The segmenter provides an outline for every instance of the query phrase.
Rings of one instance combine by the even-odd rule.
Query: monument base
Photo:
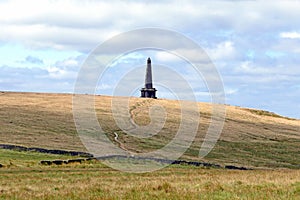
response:
[[[156,95],[156,91],[158,91],[154,88],[142,88],[141,91],[141,97],[144,98],[152,98],[157,99]]]

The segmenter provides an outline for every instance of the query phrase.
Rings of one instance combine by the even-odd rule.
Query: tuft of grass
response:
[[[250,109],[244,109],[254,114],[262,116],[268,116],[277,118],[281,118],[291,120],[296,120],[291,118],[290,118],[279,115],[273,112],[268,111],[264,110]]]

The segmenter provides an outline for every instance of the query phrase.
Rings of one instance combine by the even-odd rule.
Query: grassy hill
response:
[[[267,168],[272,167],[300,168],[300,120],[283,117],[267,111],[249,109],[232,106],[226,106],[226,118],[224,128],[217,144],[204,160],[223,165],[231,165]],[[0,92],[0,143],[7,144],[15,144],[36,147],[40,147],[52,149],[58,149],[86,151],[77,134],[74,123],[72,111],[72,95],[68,94],[26,93]],[[145,125],[150,122],[149,113],[149,107],[156,104],[163,106],[168,113],[166,122],[160,133],[149,139],[139,139],[125,134],[119,129],[114,120],[110,109],[112,97],[106,96],[96,96],[95,100],[98,119],[102,127],[107,133],[108,137],[117,145],[121,145],[114,141],[114,132],[118,133],[119,137],[119,141],[123,147],[130,151],[139,152],[147,152],[161,147],[168,143],[176,133],[179,126],[180,118],[180,111],[179,102],[174,100],[130,98],[130,108],[131,114],[136,124]],[[197,135],[194,142],[184,155],[183,159],[197,160],[197,157],[201,143],[210,123],[211,111],[211,105],[207,103],[198,103],[201,109],[200,113],[201,117]]]

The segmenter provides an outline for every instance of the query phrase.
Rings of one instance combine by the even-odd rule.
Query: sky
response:
[[[231,1],[227,0],[219,1],[167,1],[105,1],[87,0],[83,1],[31,0],[24,1],[8,0],[0,0],[0,91],[54,92],[65,93],[72,93],[79,70],[92,51],[105,41],[121,33],[135,29],[153,27],[175,31],[186,36],[195,42],[206,52],[221,76],[224,86],[227,104],[266,110],[290,117],[300,118],[300,1]],[[175,82],[174,78],[155,73],[155,64],[172,66],[180,75],[189,80],[198,101],[210,101],[203,80],[193,76],[193,72],[187,63],[164,51],[149,51],[144,50],[126,54],[114,63],[99,82],[97,93],[102,94],[113,95],[115,85],[128,70],[133,70],[144,65],[148,56],[152,58],[154,79],[169,79]],[[158,91],[157,96],[161,98],[176,98],[161,85],[157,85]],[[133,91],[129,95],[138,95],[138,87]],[[165,42],[163,37],[160,42]]]

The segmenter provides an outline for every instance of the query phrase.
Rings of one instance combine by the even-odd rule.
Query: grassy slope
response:
[[[281,169],[275,170],[253,170],[247,171],[216,169],[206,169],[197,167],[183,166],[172,166],[150,173],[139,174],[120,172],[107,167],[96,161],[91,161],[80,164],[72,164],[57,166],[46,166],[38,165],[37,161],[41,159],[54,159],[63,157],[53,155],[30,152],[20,152],[8,150],[0,150],[0,160],[6,163],[12,163],[0,169],[0,199],[112,199],[231,199],[300,199],[300,170]]]
[[[300,120],[289,119],[268,112],[241,108],[232,106],[227,106],[227,111],[225,125],[220,139],[214,149],[204,160],[221,164],[231,164],[255,167],[277,167],[300,168]],[[84,151],[85,149],[76,133],[72,113],[72,96],[65,94],[8,93],[0,93],[0,143],[8,143],[57,149],[79,150]],[[124,134],[116,125],[112,117],[110,109],[111,101],[111,97],[101,96],[96,96],[96,110],[100,124],[112,140],[114,136],[113,132],[117,132],[120,137],[119,139],[128,150],[140,152],[150,151],[166,144],[172,139],[178,128],[180,108],[177,101],[132,98],[130,102],[131,113],[136,123],[142,125],[149,123],[148,109],[151,105],[158,104],[163,106],[168,113],[168,117],[164,127],[160,133],[150,139],[138,139]],[[200,124],[197,136],[194,143],[184,156],[185,159],[197,159],[199,148],[210,122],[210,111],[211,107],[209,104],[199,103],[201,110],[201,115]]]

